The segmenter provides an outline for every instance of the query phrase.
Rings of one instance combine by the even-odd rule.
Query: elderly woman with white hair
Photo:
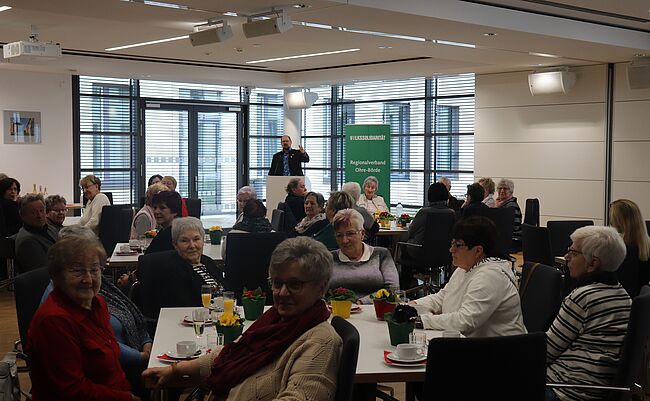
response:
[[[571,277],[578,280],[578,286],[564,300],[557,316],[547,333],[547,382],[576,383],[600,386],[610,386],[615,375],[630,315],[631,300],[617,280],[616,271],[626,255],[626,246],[621,236],[613,227],[588,226],[577,229],[571,236],[572,244],[565,255]],[[598,400],[606,398],[606,394],[599,390],[570,388],[547,388],[547,400]]]
[[[357,205],[366,209],[371,213],[380,212],[388,212],[389,209],[382,197],[376,194],[378,187],[378,179],[374,176],[368,176],[363,183],[363,189],[364,193],[360,195]]]
[[[355,292],[360,302],[367,304],[371,303],[370,294],[380,289],[384,288],[399,290],[399,276],[394,262],[389,251],[384,248],[367,245],[363,241],[364,232],[362,216],[354,209],[345,209],[336,213],[333,219],[332,224],[335,232],[335,236],[339,249],[332,252],[334,260],[334,268],[332,278],[330,282],[330,288],[345,287]]]
[[[513,181],[509,179],[502,179],[498,182],[497,189],[496,208],[514,208],[513,244],[513,251],[520,250],[522,234],[521,223],[522,225],[522,213],[517,201],[517,198],[513,196],[515,186]]]
[[[364,227],[363,227],[367,234],[373,234],[379,231],[379,225],[367,209],[358,205],[361,193],[361,189],[360,185],[356,182],[347,182],[341,187],[341,191],[349,194],[353,199],[355,203],[353,209],[360,213],[363,218],[364,222]],[[368,237],[366,235],[366,240]]]
[[[138,278],[141,284],[141,295],[143,312],[147,317],[157,318],[162,307],[181,307],[202,306],[201,295],[201,285],[209,285],[216,287],[223,285],[223,272],[217,268],[215,261],[202,254],[204,243],[204,230],[200,220],[192,217],[174,219],[171,226],[171,234],[174,250],[158,252],[139,257]]]

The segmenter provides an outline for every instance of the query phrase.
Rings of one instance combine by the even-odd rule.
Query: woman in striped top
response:
[[[631,300],[617,280],[616,271],[625,257],[626,247],[619,233],[612,227],[589,226],[580,228],[571,235],[572,244],[565,256],[572,277],[578,280],[578,287],[565,298],[558,315],[547,333],[547,382],[554,383],[597,385],[610,385],[616,371],[630,313]],[[606,398],[602,391],[588,389],[566,388],[548,389],[547,400],[598,400]]]

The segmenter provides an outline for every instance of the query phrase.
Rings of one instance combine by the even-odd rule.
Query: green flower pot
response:
[[[251,299],[242,299],[242,303],[244,310],[245,320],[253,321],[257,319],[262,315],[264,311],[265,301],[264,299],[259,300]]]
[[[223,232],[221,231],[213,231],[209,233],[210,237],[211,244],[221,244],[221,240]]]
[[[218,333],[222,333],[224,336],[224,344],[232,343],[242,334],[243,330],[243,325],[237,326],[225,326],[215,325],[216,329]]]
[[[409,343],[409,334],[414,331],[415,326],[415,322],[396,323],[392,319],[392,313],[384,313],[384,319],[387,323],[388,327],[391,345],[396,346],[399,344]]]

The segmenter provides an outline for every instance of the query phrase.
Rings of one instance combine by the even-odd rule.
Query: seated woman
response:
[[[366,208],[371,214],[377,212],[389,212],[389,209],[384,200],[381,196],[377,195],[376,192],[378,189],[378,179],[374,176],[368,176],[363,183],[363,187],[364,193],[360,195],[357,205]]]
[[[521,233],[522,215],[521,210],[517,202],[517,198],[513,196],[514,192],[514,181],[507,179],[501,179],[497,186],[497,197],[495,207],[498,208],[514,208],[513,244],[513,250],[520,250],[521,244]]]
[[[63,224],[65,220],[66,214],[66,206],[67,202],[65,198],[59,195],[49,195],[45,200],[46,213],[47,223],[55,227],[58,232],[63,228]]]
[[[345,209],[336,213],[332,223],[335,232],[335,236],[339,249],[332,252],[334,263],[333,275],[330,284],[330,288],[345,287],[355,292],[359,303],[368,304],[372,303],[369,295],[383,288],[399,290],[399,279],[397,270],[390,253],[387,249],[368,245],[363,242],[364,233],[363,226],[363,218],[360,213],[352,209]]]
[[[430,185],[427,191],[427,198],[429,201],[429,206],[423,208],[418,211],[409,226],[409,233],[408,242],[414,244],[422,244],[424,241],[424,233],[427,222],[427,215],[430,213],[439,213],[454,214],[454,211],[447,206],[447,201],[449,198],[449,192],[444,184],[439,182],[435,182]],[[421,248],[411,247],[407,247],[410,258],[416,258]]]
[[[0,212],[4,214],[6,236],[11,236],[16,234],[22,226],[22,220],[19,214],[20,206],[19,202],[20,184],[16,179],[8,177],[0,180]]]
[[[99,224],[101,219],[102,209],[105,206],[110,206],[111,204],[107,196],[101,192],[101,180],[97,177],[93,175],[88,175],[83,178],[79,182],[85,197],[88,201],[83,210],[83,214],[79,222],[80,226],[85,226],[93,230],[97,235],[99,232]]]
[[[413,303],[427,306],[430,312],[420,315],[421,324],[425,329],[442,330],[456,330],[469,337],[480,337],[525,334],[526,330],[523,321],[519,295],[509,261],[500,258],[496,253],[497,229],[492,221],[482,216],[471,216],[457,222],[453,229],[453,239],[450,247],[453,263],[456,268],[446,286],[435,294],[418,299]]]
[[[647,228],[639,207],[633,201],[625,199],[620,199],[611,203],[609,211],[610,225],[616,229],[622,236],[627,248],[626,257],[618,271],[619,280],[630,296],[634,297],[638,295],[642,286],[648,284],[650,277],[650,239],[648,236]],[[630,270],[630,274],[623,270],[630,266],[638,267],[638,272]]]
[[[463,205],[461,211],[462,216],[468,215],[467,210],[476,209],[488,209],[488,206],[483,202],[485,191],[483,187],[478,183],[473,183],[467,187],[467,191],[465,203]]]
[[[324,212],[324,207],[325,201],[322,194],[315,192],[309,192],[305,195],[304,206],[305,217],[296,225],[295,230],[298,235],[305,236],[312,236],[323,228],[329,223]]]
[[[173,250],[172,233],[171,225],[175,218],[180,217],[181,211],[181,197],[176,191],[162,191],[152,196],[152,205],[154,217],[160,229],[157,235],[151,242],[148,248],[146,249],[145,254]]]
[[[250,326],[236,342],[227,345],[219,352],[214,352],[192,361],[183,361],[170,367],[146,369],[143,376],[156,382],[156,387],[206,384],[220,400],[300,400],[329,401],[334,400],[339,357],[341,351],[342,341],[327,320],[330,314],[323,300],[332,272],[332,257],[322,244],[306,237],[297,237],[285,241],[278,245],[271,257],[269,271],[274,305]]]
[[[333,250],[338,248],[333,227],[331,223],[336,213],[341,210],[353,208],[354,202],[352,198],[348,193],[340,191],[335,191],[330,193],[330,196],[327,202],[325,211],[327,219],[329,223],[312,236],[316,240],[323,243],[328,249]]]
[[[621,348],[623,343],[630,315],[631,299],[616,279],[616,270],[625,257],[625,245],[619,233],[612,227],[588,226],[577,229],[570,237],[573,242],[565,256],[571,277],[578,280],[578,286],[564,300],[556,318],[547,332],[547,383],[576,383],[589,385],[610,386],[614,378],[619,361]],[[569,388],[547,388],[547,400],[606,400],[606,393],[601,390]]]
[[[484,196],[483,203],[487,205],[490,208],[496,208],[496,201],[494,198],[495,189],[496,185],[492,179],[488,177],[479,178],[478,182],[484,189]]]
[[[172,176],[163,176],[161,183],[165,185],[171,191],[176,191],[177,185],[177,180]],[[186,202],[186,198],[181,198],[181,211],[177,217],[188,217],[189,215]]]
[[[286,189],[287,195],[284,201],[291,211],[296,222],[301,221],[305,216],[304,203],[306,190],[304,180],[301,178],[292,178],[288,183]]]
[[[242,220],[234,224],[230,233],[250,233],[271,232],[272,228],[270,223],[266,217],[267,209],[261,201],[257,199],[252,199],[246,203],[244,207]],[[221,249],[221,255],[223,260],[225,261],[227,236],[222,238]]]
[[[110,317],[106,301],[97,295],[100,288],[106,256],[103,246],[97,240],[74,236],[60,240],[50,248],[48,255],[48,270],[53,282],[54,290],[33,316],[28,333],[27,353],[30,359],[30,376],[32,384],[32,396],[35,401],[42,400],[82,401],[87,400],[139,400],[131,391],[131,387],[120,365],[118,344],[109,322]]]
[[[130,239],[137,239],[147,231],[151,230],[155,230],[158,224],[155,219],[154,212],[152,205],[153,196],[160,192],[169,190],[166,186],[160,183],[154,183],[147,188],[144,206],[134,215],[130,233]]]
[[[174,219],[170,228],[173,245],[175,249],[171,251],[158,252],[154,254],[141,256],[139,260],[138,277],[141,287],[140,292],[142,303],[142,311],[145,316],[157,319],[161,307],[181,307],[202,306],[201,295],[201,285],[209,285],[218,288],[223,286],[223,273],[217,266],[214,260],[202,254],[204,245],[204,230],[200,220],[192,217]],[[168,191],[159,194],[172,192]]]

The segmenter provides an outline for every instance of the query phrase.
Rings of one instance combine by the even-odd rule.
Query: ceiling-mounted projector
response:
[[[650,57],[637,57],[626,67],[627,73],[628,82],[630,89],[646,89],[650,88]]]
[[[290,92],[285,94],[285,102],[288,109],[303,109],[311,107],[318,99],[318,94],[313,92],[307,92],[299,91],[297,92]]]
[[[17,41],[19,42],[8,43],[3,46],[3,54],[4,58],[15,62],[43,60],[43,61],[52,60],[59,58],[62,56],[60,43],[48,43],[29,41]]]
[[[536,71],[528,75],[528,82],[530,91],[532,95],[551,94],[557,94],[561,93],[565,94],[572,88],[575,83],[576,79],[575,73],[569,71],[567,67],[560,67],[549,70],[544,70]]]
[[[200,46],[215,43],[221,42],[231,38],[233,34],[232,28],[224,21],[217,21],[222,23],[222,26],[209,27],[205,29],[190,33],[189,38],[192,46]]]
[[[286,32],[293,27],[290,16],[283,10],[280,11],[274,11],[249,17],[247,22],[242,25],[244,34],[248,38],[268,35]],[[265,19],[254,19],[258,17],[268,17]],[[268,15],[275,15],[269,18]]]

